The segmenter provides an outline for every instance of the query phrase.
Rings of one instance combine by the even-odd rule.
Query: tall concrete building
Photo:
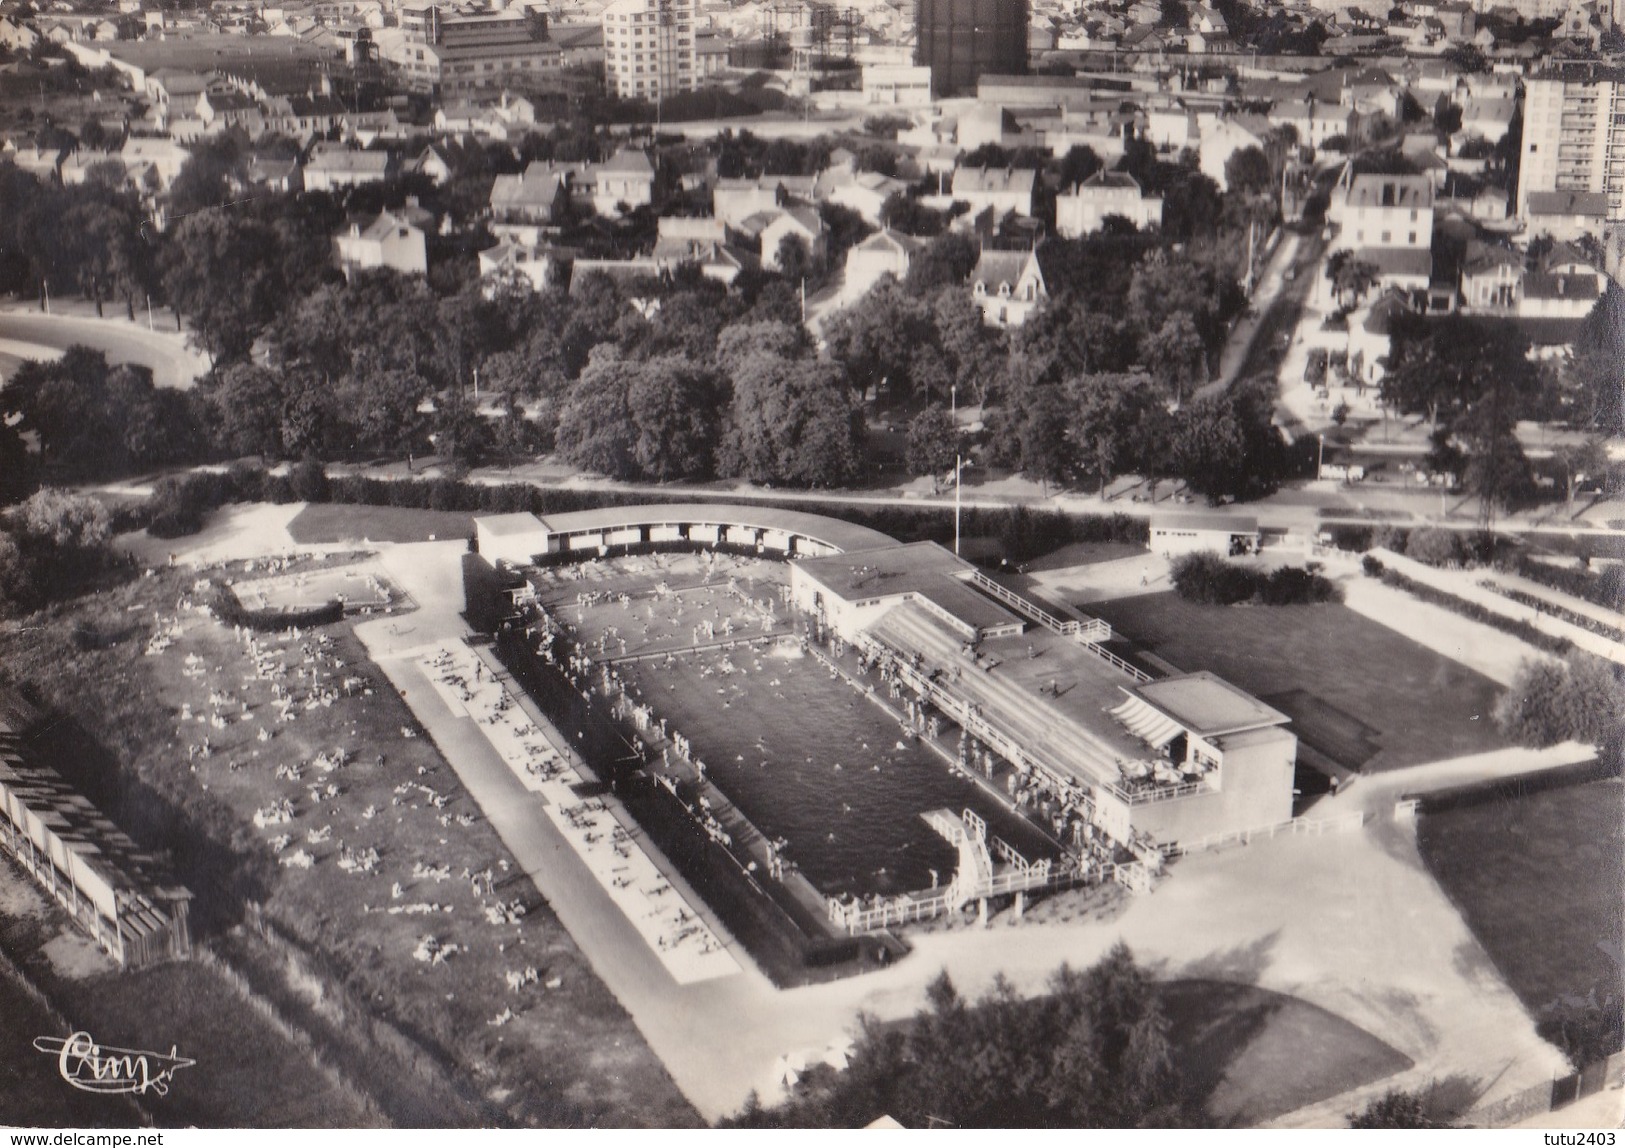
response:
[[[678,92],[695,90],[699,82],[695,0],[614,0],[602,13],[606,81],[610,91],[621,98],[655,99]]]
[[[1625,69],[1588,65],[1564,65],[1527,80],[1517,202],[1519,217],[1528,218],[1531,197],[1551,193],[1591,193],[1606,196],[1608,221],[1625,220]]]
[[[916,13],[917,42],[915,64],[930,67],[933,92],[939,97],[973,93],[982,74],[1021,75],[1027,72],[1028,33],[1030,12],[1028,0],[917,0]]]
[[[545,30],[534,27],[522,11],[468,16],[443,12],[435,5],[421,5],[401,8],[399,36],[380,37],[381,55],[397,64],[405,81],[414,89],[463,98],[506,90],[530,90],[542,77],[559,71],[561,50],[545,37]]]

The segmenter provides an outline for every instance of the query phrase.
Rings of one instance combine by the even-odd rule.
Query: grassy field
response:
[[[1424,859],[1510,986],[1546,1029],[1566,1011],[1608,1008],[1619,1014],[1625,933],[1620,906],[1625,903],[1625,783],[1617,778],[1523,793],[1508,789],[1484,795],[1482,799],[1429,810],[1419,821],[1418,842]]]
[[[187,604],[196,574],[163,571],[0,633],[0,673],[31,688],[58,715],[42,748],[138,842],[171,849],[179,876],[198,894],[195,917],[205,938],[233,925],[248,900],[262,905],[265,919],[307,953],[337,995],[410,1035],[472,1099],[445,1121],[561,1126],[694,1124],[696,1117],[626,1015],[510,858],[433,744],[414,733],[413,718],[344,624],[293,636],[235,634]],[[161,986],[128,1001],[151,1020],[175,1007]],[[255,813],[289,801],[293,820],[256,827]],[[504,975],[535,968],[537,981],[515,992]],[[293,698],[290,721],[278,717],[277,691]],[[445,956],[428,961],[423,939],[432,936]],[[491,874],[477,889],[471,875]]]
[[[1491,680],[1341,606],[1221,607],[1187,603],[1172,592],[1092,603],[1088,611],[1110,623],[1118,632],[1185,671],[1210,670],[1288,714],[1300,739],[1348,769],[1371,772],[1491,750],[1506,745],[1489,718],[1499,689]]]
[[[469,537],[473,531],[473,515],[465,512],[425,510],[408,508],[333,504],[313,504],[305,507],[290,522],[288,529],[295,541],[302,544],[360,542],[414,542]]]
[[[1161,1001],[1170,1021],[1170,1038],[1191,1106],[1199,1106],[1207,1123],[1222,1127],[1250,1126],[1410,1068],[1410,1059],[1363,1030],[1326,1011],[1298,999],[1243,984],[1204,980],[1177,980],[1161,986]]]

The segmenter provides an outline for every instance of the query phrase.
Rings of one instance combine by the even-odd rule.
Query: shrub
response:
[[[1441,528],[1426,528],[1412,532],[1405,545],[1406,556],[1434,567],[1462,564],[1468,554],[1458,532]]]
[[[288,472],[289,489],[292,494],[292,501],[317,502],[328,501],[329,486],[325,468],[321,462],[315,459],[305,459],[293,465]]]
[[[1201,552],[1182,556],[1172,562],[1171,577],[1176,590],[1183,599],[1207,604],[1228,605],[1254,599],[1268,605],[1308,604],[1341,601],[1341,594],[1335,584],[1321,575],[1302,568],[1281,567],[1267,573],[1229,562],[1215,552]]]
[[[1511,618],[1482,606],[1407,577],[1395,570],[1389,569],[1380,576],[1384,584],[1406,592],[1422,601],[1444,608],[1512,635],[1537,648],[1556,654],[1565,654],[1572,649],[1572,642],[1548,634],[1526,621]]]
[[[1407,546],[1409,532],[1399,527],[1391,525],[1383,525],[1376,528],[1372,536],[1371,547],[1387,549],[1399,553],[1404,553]]]
[[[1373,577],[1381,577],[1385,569],[1384,563],[1373,555],[1368,554],[1363,556],[1361,564],[1363,572],[1367,575]]]
[[[1602,746],[1617,737],[1625,716],[1625,698],[1613,667],[1592,655],[1577,652],[1564,663],[1545,661],[1526,661],[1497,705],[1494,717],[1503,733],[1524,745],[1543,747],[1570,740]]]

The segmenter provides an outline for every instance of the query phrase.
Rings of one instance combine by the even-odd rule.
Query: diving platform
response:
[[[959,851],[959,864],[952,882],[945,886],[887,899],[851,902],[828,898],[829,921],[853,935],[937,917],[958,911],[971,902],[985,902],[988,898],[1073,885],[1086,879],[1091,871],[1086,861],[1083,867],[1059,866],[1047,858],[1031,862],[1001,838],[988,838],[985,820],[967,808],[958,817],[950,809],[939,809],[920,814],[922,820]]]

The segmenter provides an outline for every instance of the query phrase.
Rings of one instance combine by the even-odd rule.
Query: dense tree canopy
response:
[[[1152,979],[1121,943],[1097,964],[1080,972],[1064,966],[1052,977],[1046,994],[1023,1000],[1001,976],[985,996],[973,1003],[963,999],[945,973],[928,987],[928,1005],[904,1026],[884,1026],[867,1019],[845,1070],[820,1069],[808,1075],[783,1106],[767,1110],[753,1103],[732,1124],[744,1127],[857,1128],[888,1115],[910,1129],[941,1125],[966,1128],[1039,1127],[1075,1129],[1173,1126],[1185,1122],[1179,1106],[1179,1080],[1171,1062],[1168,1028]]]

